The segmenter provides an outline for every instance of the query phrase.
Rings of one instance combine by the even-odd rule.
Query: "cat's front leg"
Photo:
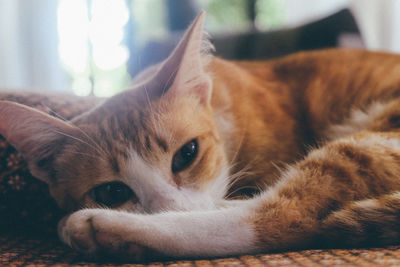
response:
[[[256,236],[250,219],[254,204],[251,200],[247,204],[236,207],[210,211],[182,212],[169,212],[160,214],[148,215],[133,214],[122,211],[95,209],[82,210],[74,213],[60,222],[59,229],[60,236],[63,241],[79,251],[92,255],[110,254],[123,259],[142,260],[153,259],[157,256],[164,255],[169,257],[210,256],[221,256],[252,252],[256,252]]]
[[[123,259],[139,261],[150,259],[159,258],[164,256],[156,251],[144,246],[132,239],[128,239],[124,232],[127,231],[136,223],[140,224],[145,223],[140,220],[130,220],[126,223],[130,225],[121,226],[118,222],[120,218],[128,215],[124,212],[119,212],[110,210],[98,209],[84,209],[65,217],[59,222],[58,229],[58,233],[62,241],[71,247],[91,258],[102,258],[110,256],[117,257],[117,259]]]
[[[397,196],[386,197],[384,202],[391,205],[380,205],[377,200],[355,203],[355,202],[400,190],[399,146],[398,133],[380,134],[365,133],[328,144],[322,148],[313,151],[302,161],[294,165],[282,174],[281,180],[267,191],[256,197],[221,209],[206,211],[169,212],[150,215],[142,215],[112,210],[92,209],[78,211],[63,221],[60,232],[63,240],[83,252],[100,254],[105,251],[122,258],[137,259],[146,258],[148,251],[175,257],[227,256],[228,255],[296,248],[305,248],[318,245],[328,245],[332,240],[341,244],[365,244],[365,240],[375,239],[382,244],[391,240],[388,236],[398,232],[396,219],[387,220],[387,211],[394,219],[398,209],[392,207],[396,204]],[[376,225],[384,225],[385,221],[391,222],[383,235],[375,231],[365,231],[371,225],[370,220]],[[337,225],[348,226],[360,233],[360,238],[353,240],[353,233],[346,231],[347,227],[336,227]]]

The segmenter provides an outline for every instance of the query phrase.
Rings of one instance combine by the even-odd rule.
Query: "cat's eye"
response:
[[[91,190],[90,195],[95,202],[102,205],[109,207],[116,207],[126,202],[131,199],[136,197],[133,192],[128,186],[123,183],[119,182],[111,182],[109,183],[105,183],[100,185],[96,187]]]
[[[173,158],[172,165],[172,172],[175,173],[179,172],[183,170],[189,166],[194,160],[197,155],[198,149],[198,144],[197,140],[192,140],[181,147],[175,154]]]

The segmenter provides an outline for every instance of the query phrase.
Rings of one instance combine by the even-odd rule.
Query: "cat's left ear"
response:
[[[199,97],[201,103],[208,104],[211,98],[212,83],[211,79],[204,69],[206,63],[209,56],[208,53],[212,46],[208,39],[204,37],[203,26],[204,22],[205,12],[202,11],[185,33],[181,40],[170,56],[162,64],[158,72],[154,77],[152,82],[156,83],[155,87],[158,90],[162,90],[161,95],[166,92],[171,95],[176,96],[191,94]]]
[[[80,132],[75,126],[30,107],[12,102],[6,101],[0,101],[0,134],[4,136],[23,156],[27,163],[32,174],[39,179],[49,184],[55,182],[51,172],[53,156],[62,146],[63,141],[66,136],[75,136]]]

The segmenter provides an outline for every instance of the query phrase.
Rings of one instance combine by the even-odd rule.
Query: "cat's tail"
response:
[[[329,247],[358,246],[379,246],[400,243],[400,191],[395,193],[384,195],[374,199],[369,199],[355,202],[333,213],[322,221],[321,230],[321,245]]]

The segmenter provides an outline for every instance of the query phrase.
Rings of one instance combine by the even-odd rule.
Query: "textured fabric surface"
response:
[[[83,257],[62,244],[58,239],[55,233],[57,220],[62,214],[48,194],[47,186],[31,176],[24,161],[18,152],[0,136],[0,266],[43,266],[47,265],[64,266],[99,266],[95,261],[86,261]],[[156,263],[150,263],[154,266],[290,266],[400,266],[400,247],[395,246],[384,248],[337,250],[310,250],[272,254],[254,255],[248,255],[230,258],[202,260],[188,260],[172,262]],[[47,96],[35,94],[14,94],[0,93],[0,98],[26,104],[55,116],[59,116],[68,120],[96,105],[101,100],[92,98],[81,98],[70,96]],[[103,263],[102,266],[112,266],[119,265],[114,263]]]
[[[241,266],[400,266],[400,247],[396,246],[391,247],[366,249],[354,249],[342,250],[338,249],[322,250],[308,250],[268,254],[246,255],[235,257],[212,259],[171,261],[147,263],[151,266]],[[65,247],[54,237],[29,238],[21,236],[14,235],[12,236],[0,236],[0,266],[32,266],[36,265],[73,266],[142,266],[145,264],[133,264],[109,262],[88,261],[70,249]]]

